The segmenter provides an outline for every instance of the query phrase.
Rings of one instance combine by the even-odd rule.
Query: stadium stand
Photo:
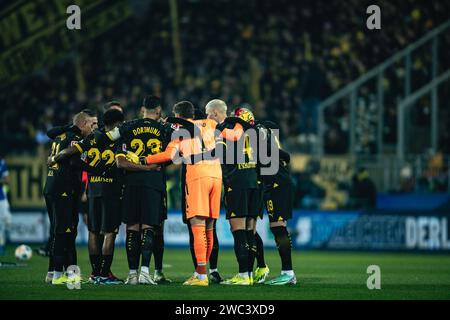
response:
[[[284,136],[290,138],[315,132],[317,119],[314,109],[318,102],[418,38],[444,21],[450,9],[449,2],[435,2],[431,5],[416,1],[389,2],[383,3],[383,32],[349,32],[365,24],[365,5],[353,0],[343,6],[337,3],[310,2],[306,5],[285,0],[274,3],[265,2],[221,0],[212,2],[184,1],[179,3],[180,38],[183,55],[183,76],[177,84],[174,65],[168,2],[154,2],[143,17],[132,17],[116,28],[101,36],[99,40],[86,43],[79,48],[79,67],[70,56],[48,70],[44,70],[31,77],[2,90],[0,100],[10,107],[2,116],[2,134],[21,132],[11,137],[17,150],[32,150],[43,130],[54,124],[67,122],[70,113],[83,106],[96,106],[109,99],[120,99],[130,109],[136,106],[142,93],[149,90],[162,95],[166,106],[170,106],[180,97],[188,97],[201,107],[211,96],[219,96],[234,105],[247,101],[254,105],[257,116],[273,119],[280,123]],[[348,130],[348,123],[334,123],[328,135],[328,153],[341,153],[346,149],[339,145],[342,131]],[[364,113],[368,119],[360,121],[367,143],[360,148],[371,151],[370,113]],[[419,58],[414,64],[414,77],[427,77]],[[329,116],[340,119],[342,110],[331,110]],[[386,131],[387,139],[392,138],[393,127],[388,125]],[[328,19],[319,21],[314,18],[319,13]],[[370,96],[367,101],[361,102],[370,110]],[[404,12],[403,19],[398,19],[398,12]],[[387,124],[396,122],[390,120],[387,112]],[[84,80],[79,80],[78,67]],[[257,6],[259,15],[252,15]]]
[[[178,2],[179,44],[182,56],[181,65],[176,65],[173,42],[169,3],[164,1],[154,1],[142,11],[93,40],[84,43],[48,68],[1,88],[0,100],[5,109],[1,116],[2,147],[10,154],[44,154],[43,149],[47,142],[45,131],[55,125],[66,124],[74,112],[84,107],[101,108],[104,102],[113,99],[123,102],[128,119],[133,117],[144,93],[151,92],[162,97],[166,112],[174,102],[185,98],[202,107],[212,97],[221,98],[233,106],[249,102],[258,118],[270,119],[280,124],[282,139],[290,152],[310,152],[309,144],[317,139],[317,106],[321,101],[447,20],[450,4],[446,1],[427,3],[419,1],[383,2],[383,31],[367,32],[364,28],[367,16],[365,10],[371,1],[349,0],[344,6],[337,2],[314,2],[303,3],[285,0],[270,2],[226,0],[210,1],[190,1]],[[376,110],[370,88],[363,88],[358,104],[355,127],[359,136],[357,149],[360,154],[374,154]],[[326,116],[328,127],[325,137],[325,153],[329,155],[342,155],[348,152],[348,131],[351,125],[347,107],[339,104],[327,110]],[[396,101],[401,98],[401,78],[404,66],[399,62],[386,83],[386,109],[384,117],[384,139],[387,144],[396,142]],[[414,191],[428,181],[442,180],[442,186],[448,186],[447,161],[443,161],[441,171],[430,179],[425,170],[413,169],[414,182],[389,181],[389,185]],[[426,62],[430,60],[429,51],[423,51],[413,58],[414,90],[430,81]],[[310,204],[330,189],[350,189],[350,174],[343,181],[334,181],[334,187],[311,180],[311,188],[304,188],[312,194]],[[423,99],[415,107],[418,111],[412,119],[417,126],[429,124],[429,101]],[[440,126],[440,153],[448,155],[450,142],[448,113],[441,116],[448,121]],[[447,53],[450,46],[450,36],[447,32],[439,48],[442,62],[439,67],[443,69],[450,67]],[[441,101],[449,105],[448,82],[440,90]],[[436,183],[427,183],[428,190],[443,189],[435,187]],[[319,14],[327,19],[316,20]],[[313,176],[313,171],[301,174]]]

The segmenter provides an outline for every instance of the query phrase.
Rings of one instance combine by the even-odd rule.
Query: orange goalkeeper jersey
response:
[[[147,164],[163,163],[172,160],[179,151],[183,157],[189,157],[190,155],[199,154],[205,151],[213,149],[215,146],[215,139],[214,132],[217,124],[214,120],[208,119],[195,120],[187,119],[188,121],[193,122],[200,131],[202,140],[198,137],[180,140],[173,140],[169,143],[164,152],[158,153],[160,154],[151,155],[146,158]],[[212,160],[205,160],[192,164],[186,164],[186,184],[190,181],[204,177],[209,177],[222,179],[222,172],[219,158]]]

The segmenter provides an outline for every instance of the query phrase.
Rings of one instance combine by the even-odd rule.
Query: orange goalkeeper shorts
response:
[[[222,179],[210,177],[201,177],[201,178],[189,181],[185,184],[186,207],[186,215],[187,219],[195,217],[203,217],[217,219],[219,218],[220,210],[220,205],[222,185]]]

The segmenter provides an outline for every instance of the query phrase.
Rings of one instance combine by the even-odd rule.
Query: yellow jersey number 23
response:
[[[130,145],[133,150],[133,151],[137,156],[141,156],[151,154],[156,154],[161,152],[162,148],[161,141],[153,138],[148,140],[146,144],[145,142],[140,139],[135,138],[131,141]],[[147,153],[145,152],[148,151]]]

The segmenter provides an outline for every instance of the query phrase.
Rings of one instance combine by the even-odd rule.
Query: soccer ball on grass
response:
[[[32,249],[28,246],[23,244],[19,246],[18,246],[15,251],[15,256],[17,260],[22,261],[27,261],[31,259],[32,257]]]

